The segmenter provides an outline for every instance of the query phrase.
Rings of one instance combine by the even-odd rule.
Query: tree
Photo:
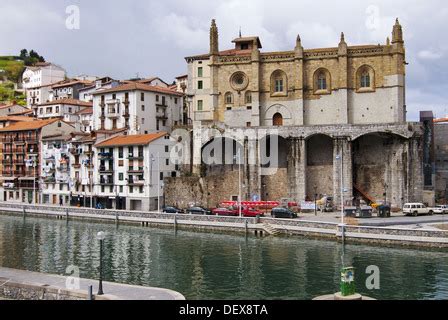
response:
[[[27,49],[22,49],[20,52],[20,57],[23,61],[24,60],[28,57],[28,53]]]

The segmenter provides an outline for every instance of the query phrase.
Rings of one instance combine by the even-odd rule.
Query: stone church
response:
[[[301,201],[326,195],[334,197],[337,204],[343,201],[348,204],[355,199],[390,202],[394,207],[401,207],[405,202],[422,201],[422,132],[420,123],[406,122],[405,50],[402,27],[397,19],[392,32],[392,38],[386,38],[385,44],[349,46],[342,32],[337,48],[304,49],[299,35],[292,50],[279,52],[263,52],[260,37],[239,37],[233,40],[234,48],[220,51],[217,25],[213,19],[210,28],[210,48],[209,53],[187,57],[189,106],[194,112],[191,156],[193,176],[188,187],[197,190],[184,198],[175,198],[179,205],[185,205],[186,198],[212,207],[223,200],[235,199],[242,188],[242,201],[252,199]],[[171,183],[178,188],[185,182],[181,178]],[[277,161],[262,161],[274,154]]]

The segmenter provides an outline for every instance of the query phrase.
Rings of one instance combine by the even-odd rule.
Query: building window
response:
[[[129,188],[129,193],[133,193],[133,188],[131,185]]]
[[[283,79],[276,79],[275,82],[275,92],[283,92]]]
[[[124,177],[124,174],[123,173],[119,173],[119,181],[123,181]]]
[[[141,107],[141,111],[145,112],[143,111],[145,111],[145,106],[143,104]]]
[[[166,159],[166,166],[170,165],[169,164],[169,159]]]
[[[252,102],[252,95],[251,91],[246,91],[245,96],[245,103],[247,104],[251,104]]]
[[[246,127],[251,127],[251,122],[246,122]]]
[[[145,124],[145,118],[142,118],[142,124]]]
[[[283,124],[283,118],[281,114],[280,113],[276,113],[275,115],[274,113],[273,120],[273,125],[276,126],[282,126]]]
[[[142,193],[144,192],[143,186],[140,186],[139,188],[139,192]]]
[[[119,186],[119,192],[122,193],[123,193],[123,186]]]
[[[285,72],[281,70],[277,70],[272,73],[271,78],[271,95],[286,95],[287,93],[287,77]]]
[[[204,89],[203,88],[203,81],[198,81],[198,90]]]
[[[375,90],[374,84],[375,82],[375,74],[373,68],[367,65],[364,65],[357,70],[356,79],[357,77],[357,88],[356,88],[358,92],[370,92]]]
[[[328,70],[324,68],[319,68],[321,69],[316,70],[314,74],[314,76],[313,83],[314,81],[313,88],[314,94],[329,94],[331,91],[331,78],[330,74]]]
[[[144,101],[144,94],[142,91],[141,96],[141,101]]]
[[[370,75],[368,71],[366,69],[361,75],[361,82],[360,87],[363,88],[369,88],[370,86]]]
[[[198,100],[197,103],[197,109],[198,111],[202,111],[203,109],[203,100]]]
[[[327,88],[327,84],[326,77],[324,72],[320,72],[318,76],[318,90],[326,90]]]
[[[156,95],[156,102],[159,102],[159,95]]]
[[[225,103],[228,104],[233,104],[233,94],[231,92],[227,92],[225,95]]]
[[[118,152],[118,154],[119,158],[123,158],[123,147],[119,147]]]
[[[169,146],[165,146],[165,152],[169,152]]]
[[[165,96],[162,96],[162,105],[166,105],[165,101],[166,102]]]
[[[178,102],[178,99],[176,97],[174,100],[175,104],[179,103]]]
[[[116,98],[116,94],[112,94],[112,99],[115,100]]]
[[[163,178],[163,172],[160,172],[160,179],[162,182]]]
[[[203,67],[198,67],[198,77],[203,77]]]

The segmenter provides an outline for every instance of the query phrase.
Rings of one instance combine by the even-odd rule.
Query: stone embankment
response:
[[[427,228],[416,229],[401,227],[390,227],[357,225],[356,221],[350,221],[343,228],[338,222],[312,221],[300,219],[275,219],[268,217],[259,217],[247,218],[181,214],[170,214],[154,212],[149,212],[114,210],[36,205],[1,203],[0,208],[0,214],[10,214],[27,216],[50,217],[61,219],[79,219],[115,223],[137,224],[143,226],[165,226],[181,229],[189,229],[216,232],[235,232],[260,235],[292,235],[340,240],[343,238],[348,242],[374,243],[396,245],[438,247],[448,247],[448,231],[442,230],[435,230]]]

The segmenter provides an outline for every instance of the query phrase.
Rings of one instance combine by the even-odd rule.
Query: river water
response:
[[[105,231],[104,256],[105,280],[123,283],[167,288],[180,292],[188,299],[311,299],[316,296],[338,291],[342,249],[338,242],[305,239],[296,237],[271,237],[259,238],[252,236],[206,233],[110,224],[93,223],[0,215],[0,266],[54,274],[65,274],[68,266],[78,266],[82,278],[98,278],[99,242],[96,238],[97,231]],[[345,245],[344,264],[355,266],[357,292],[379,299],[448,299],[448,250],[408,249],[360,245]],[[379,267],[379,289],[366,289],[366,269],[371,265]]]

